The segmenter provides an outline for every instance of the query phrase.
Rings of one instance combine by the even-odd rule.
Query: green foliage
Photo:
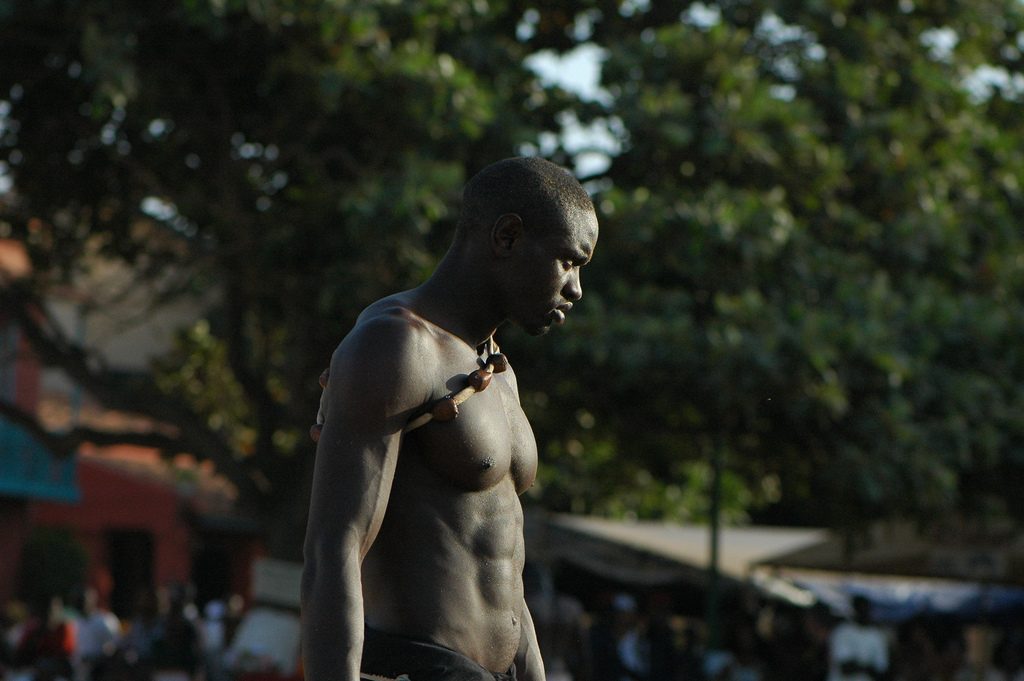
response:
[[[181,396],[196,413],[205,415],[210,429],[221,434],[230,444],[232,450],[242,455],[252,455],[256,442],[256,418],[243,390],[229,367],[225,342],[212,334],[209,323],[204,319],[180,333],[174,351],[155,362],[154,368],[159,388],[166,393]],[[288,399],[288,390],[275,380],[275,399],[282,402]]]
[[[1006,116],[1021,99],[1024,8],[1012,1],[973,4],[725,2],[707,6],[709,21],[665,19],[651,11],[626,18],[608,14],[593,34],[620,36],[607,42],[602,84],[615,99],[605,112],[622,120],[624,149],[601,179],[602,234],[597,260],[585,273],[587,294],[574,327],[553,362],[532,346],[537,373],[579,376],[580,391],[561,390],[556,399],[583,405],[596,424],[586,451],[613,448],[618,456],[665,485],[688,479],[679,462],[707,462],[709,441],[722,438],[727,467],[752,490],[781,487],[773,509],[754,502],[763,517],[854,527],[891,514],[937,520],[955,513],[987,517],[1013,511],[1007,491],[1021,480],[1020,360],[1022,236],[1019,229],[1020,202],[1022,119]],[[636,494],[659,487],[627,474],[605,478],[602,493],[581,494],[564,481],[580,468],[564,444],[550,447],[543,496],[632,500],[629,511],[660,515],[664,509]],[[579,438],[549,405],[536,425],[541,438]],[[978,68],[1005,67],[1004,85],[977,95]],[[936,30],[958,37],[948,50],[934,49]],[[587,508],[609,508],[596,499]]]
[[[302,436],[316,409],[316,377],[359,310],[374,298],[417,282],[429,272],[452,233],[461,184],[476,168],[532,145],[568,165],[584,152],[555,136],[568,118],[607,129],[621,149],[590,182],[599,210],[601,234],[596,260],[584,272],[585,297],[565,331],[537,341],[509,332],[505,338],[544,457],[534,498],[554,509],[701,519],[710,459],[724,458],[728,517],[857,526],[888,514],[929,518],[1020,512],[1011,501],[1024,476],[1022,328],[1024,121],[1021,117],[1024,6],[1014,0],[969,3],[758,0],[683,4],[598,1],[536,5],[500,1],[312,2],[297,0],[128,3],[91,0],[77,3],[0,3],[0,93],[4,94],[0,156],[15,191],[0,196],[0,228],[28,242],[42,288],[73,274],[91,252],[129,262],[144,279],[185,271],[175,291],[214,291],[217,302],[157,369],[165,392],[179,397],[282,495],[292,495],[303,473],[293,456],[312,451]],[[583,100],[560,86],[540,83],[523,61],[538,50],[567,51],[585,42],[602,48],[602,97]]]
[[[185,405],[209,430],[207,455],[256,496],[244,502],[267,517],[286,543],[301,535],[312,445],[306,433],[316,413],[319,373],[360,310],[377,297],[414,284],[430,272],[452,234],[461,187],[468,174],[549,130],[565,97],[549,96],[522,62],[532,48],[513,38],[521,9],[478,3],[313,3],[300,0],[118,3],[93,0],[77,3],[10,2],[0,7],[0,188],[9,183],[14,190],[0,194],[0,235],[24,240],[33,259],[35,292],[41,296],[104,259],[127,265],[167,300],[186,294],[210,303],[192,328],[183,330],[177,348],[152,369],[166,401]],[[140,410],[162,420],[175,411],[151,399],[137,401]]]

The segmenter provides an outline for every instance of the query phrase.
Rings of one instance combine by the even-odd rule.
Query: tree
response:
[[[601,80],[610,101],[578,110],[582,121],[612,120],[624,147],[601,178],[602,238],[584,306],[586,331],[570,335],[553,364],[536,355],[537,371],[564,378],[549,396],[586,395],[576,432],[560,435],[557,411],[537,429],[550,442],[546,493],[560,504],[599,509],[630,493],[634,513],[663,514],[687,497],[686,481],[704,472],[712,450],[720,450],[753,499],[770,504],[761,517],[856,528],[883,517],[948,518],[951,513],[992,518],[1013,511],[1013,491],[1022,476],[1020,331],[1022,239],[1017,218],[1021,209],[1021,119],[1011,114],[1024,94],[1021,55],[1024,10],[1019,3],[835,2],[693,2],[681,16],[657,3],[634,3],[632,12],[593,2],[590,40],[607,48]],[[589,488],[573,484],[572,471],[604,484]]]
[[[246,504],[273,523],[272,548],[287,555],[297,549],[313,450],[306,433],[316,411],[317,377],[360,308],[379,295],[410,285],[428,271],[453,228],[452,210],[468,170],[516,151],[517,143],[533,138],[552,116],[535,76],[521,64],[528,48],[514,39],[515,22],[507,11],[488,15],[471,3],[259,3],[147,2],[130,6],[97,0],[79,3],[13,2],[0,6],[0,90],[3,94],[2,168],[12,187],[0,200],[3,232],[27,243],[35,271],[31,281],[7,282],[1,295],[45,363],[62,368],[109,408],[142,413],[167,426],[156,433],[103,433],[83,427],[61,437],[34,429],[50,445],[71,451],[79,441],[132,440],[211,458],[239,487]],[[125,375],[105,369],[44,313],[47,293],[96,258],[123,263],[164,298],[212,291],[217,302],[194,327],[182,331],[179,350],[145,375]],[[28,426],[34,420],[7,404],[3,413]]]
[[[1012,0],[973,3],[733,1],[686,3],[595,0],[534,6],[517,2],[159,2],[124,4],[90,0],[77,3],[9,2],[0,6],[0,159],[12,190],[0,198],[2,229],[29,244],[36,274],[30,282],[0,287],[45,362],[59,365],[112,407],[143,411],[166,425],[155,444],[213,458],[275,527],[278,553],[294,552],[313,452],[304,435],[319,396],[314,379],[363,304],[422,279],[450,237],[459,188],[469,173],[495,159],[532,147],[569,166],[590,152],[558,133],[576,124],[604,128],[618,143],[606,169],[584,178],[595,193],[603,233],[569,332],[536,341],[508,332],[525,404],[545,453],[535,499],[557,510],[699,518],[711,456],[725,457],[731,514],[856,528],[878,517],[1007,514],[1022,473],[1022,276],[1020,119],[1022,7]],[[92,252],[125,263],[168,298],[189,290],[213,291],[217,302],[152,374],[126,376],[102,370],[37,312],[51,285],[72,276]],[[564,52],[582,45],[601,50],[603,95],[593,99],[539,81],[523,60],[541,50]],[[51,442],[69,449],[78,440],[134,436],[81,430]]]

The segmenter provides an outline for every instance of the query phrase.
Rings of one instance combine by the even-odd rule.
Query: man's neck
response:
[[[470,259],[450,250],[428,280],[414,290],[418,311],[433,323],[461,339],[469,346],[477,348],[488,341],[504,320],[499,307],[494,304],[496,297],[490,285],[477,269],[465,264]]]

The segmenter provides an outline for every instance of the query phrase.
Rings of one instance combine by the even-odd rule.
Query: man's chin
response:
[[[517,324],[524,332],[531,336],[542,336],[546,334],[552,329],[552,322],[545,322],[547,323]]]

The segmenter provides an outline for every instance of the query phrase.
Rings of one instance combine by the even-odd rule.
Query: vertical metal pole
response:
[[[720,649],[721,638],[720,629],[720,595],[719,554],[720,532],[721,482],[723,463],[720,443],[716,437],[712,446],[709,514],[710,543],[709,552],[707,604],[706,614],[707,634],[707,649],[712,650]]]

